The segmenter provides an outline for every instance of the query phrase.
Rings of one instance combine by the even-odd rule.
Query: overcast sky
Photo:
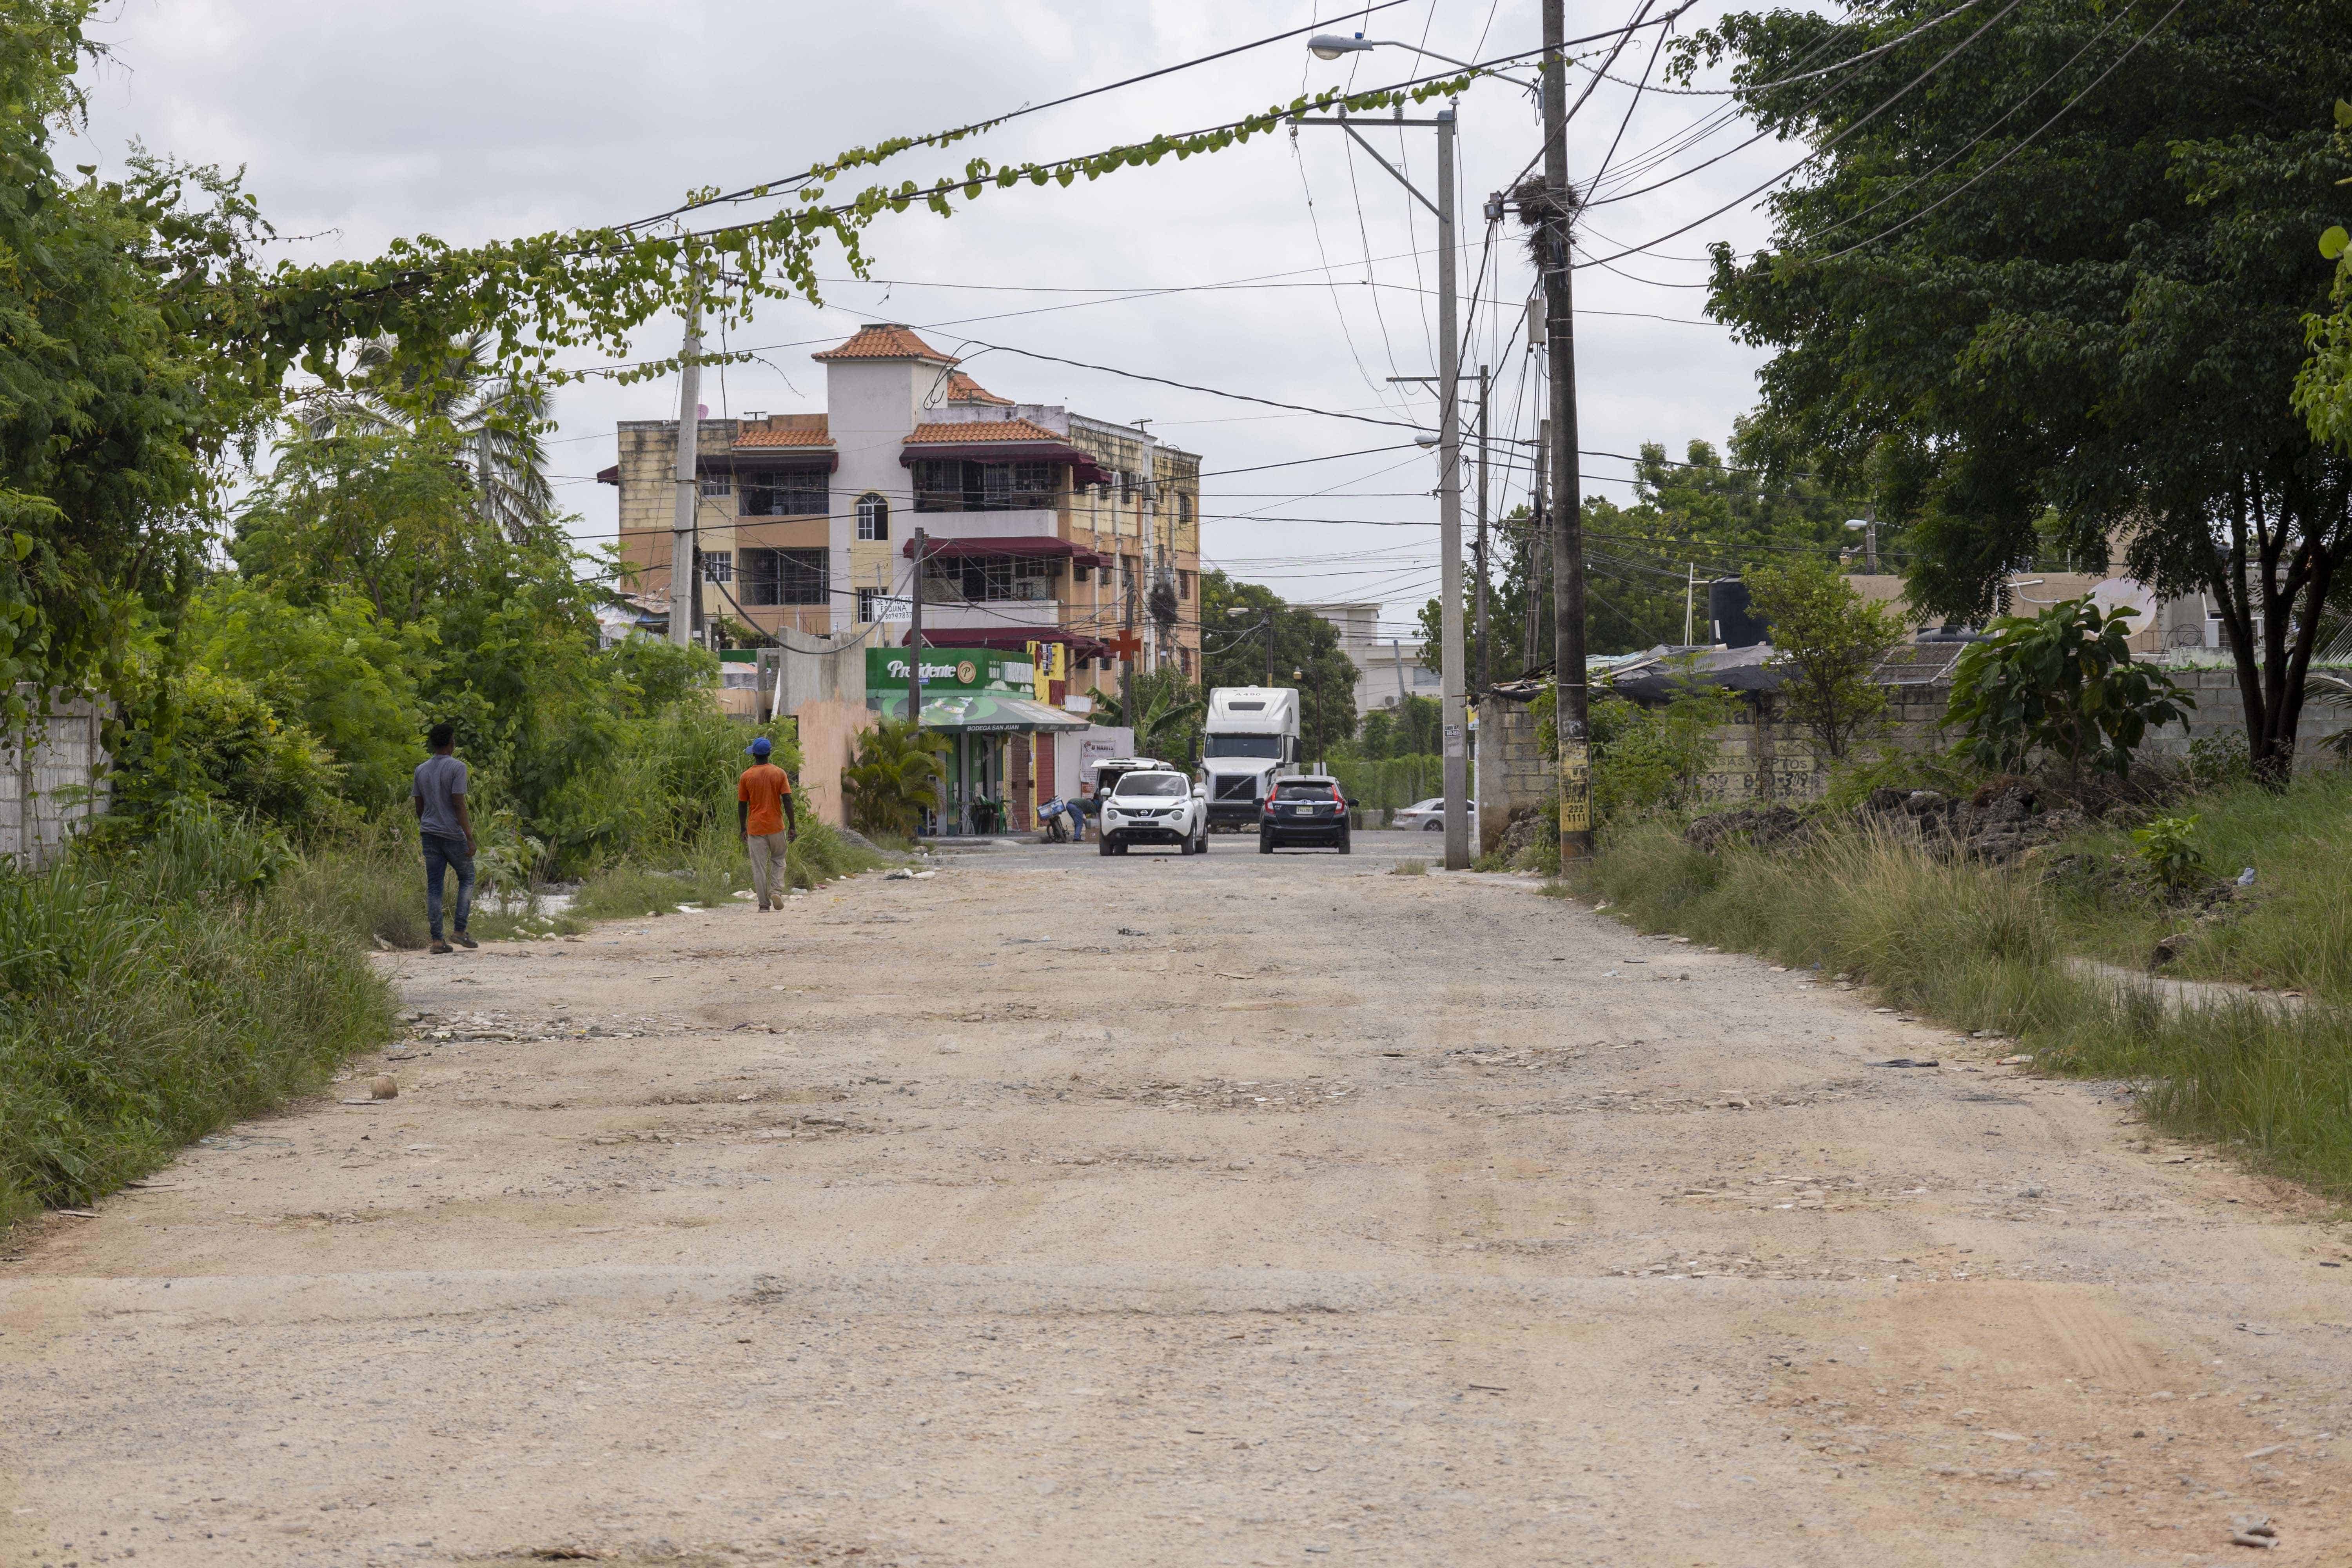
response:
[[[1080,0],[811,5],[634,0],[411,0],[374,7],[270,0],[115,0],[94,28],[113,57],[92,72],[91,142],[110,161],[134,141],[188,160],[239,166],[293,257],[373,256],[391,237],[425,232],[459,242],[635,217],[667,208],[691,186],[736,186],[795,171],[840,148],[972,121],[1340,15],[1328,6]],[[1325,409],[1434,422],[1431,397],[1384,380],[1435,372],[1434,221],[1341,132],[1308,130],[1070,186],[992,191],[950,220],[912,209],[868,230],[871,284],[828,265],[824,303],[772,303],[729,344],[762,353],[703,384],[713,414],[820,410],[824,377],[806,356],[873,318],[911,322],[996,393],[1150,427],[1220,471],[1396,444],[1403,431],[1246,404],[961,345],[971,338]],[[1700,316],[1707,243],[1758,244],[1765,226],[1744,205],[1613,269],[1590,266],[1576,274],[1582,447],[1629,454],[1643,441],[1721,440],[1753,399],[1757,355]],[[1434,462],[1413,451],[1207,479],[1203,555],[1294,599],[1379,600],[1401,626],[1435,586]],[[913,153],[883,171],[892,182],[957,171],[974,151],[999,163],[1094,151],[1154,132],[1205,127],[1330,85],[1380,85],[1443,68],[1400,47],[1320,63],[1296,38],[1026,119],[947,153]],[[623,387],[594,379],[559,393],[551,469],[583,541],[612,537],[615,493],[592,478],[614,458],[614,422],[675,413],[675,381]],[[1530,99],[1489,80],[1461,100],[1465,300],[1477,285],[1484,201],[1535,154],[1538,132]],[[1657,191],[1590,212],[1586,256],[1680,228],[1787,166],[1791,150],[1765,141]],[[1466,58],[1492,59],[1540,43],[1534,0],[1409,0],[1338,26]],[[1509,231],[1485,286],[1472,357],[1496,368],[1496,433],[1529,435],[1536,411],[1518,312],[1533,279]],[[1601,195],[1696,166],[1753,133],[1736,118],[1620,186],[1619,175],[1721,109],[1722,98],[1652,94],[1636,103]],[[1572,176],[1590,181],[1634,95],[1603,82],[1570,126]],[[1374,138],[1425,190],[1435,191],[1433,132]],[[1570,37],[1622,25],[1640,0],[1569,0]],[[1587,492],[1624,497],[1624,462],[1587,458]],[[1497,513],[1525,496],[1524,471],[1496,468]],[[1611,74],[1641,77],[1653,31],[1626,49]],[[677,322],[646,327],[646,353],[674,351]],[[1702,0],[1678,26],[1703,26],[1727,7]]]

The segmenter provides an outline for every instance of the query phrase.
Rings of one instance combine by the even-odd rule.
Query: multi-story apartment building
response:
[[[825,412],[699,420],[698,433],[704,610],[758,628],[904,642],[916,529],[925,531],[924,640],[932,646],[1013,647],[1038,640],[1069,645],[1072,693],[1115,687],[1122,637],[1131,636],[1138,667],[1199,670],[1199,458],[1162,443],[1139,426],[1095,420],[1056,405],[1016,403],[983,389],[905,325],[880,324],[813,356],[826,374]],[[677,422],[633,421],[619,425],[619,461],[599,477],[620,488],[620,542],[640,593],[659,603],[669,595]]]

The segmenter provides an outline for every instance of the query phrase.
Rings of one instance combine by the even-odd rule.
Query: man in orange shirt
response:
[[[769,761],[772,744],[763,736],[754,739],[748,749],[754,763],[738,778],[739,829],[747,846],[758,910],[764,912],[779,907],[791,881],[785,864],[788,847],[796,835],[796,816],[788,774]]]

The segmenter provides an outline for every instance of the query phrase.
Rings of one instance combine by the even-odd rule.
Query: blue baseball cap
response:
[[[766,758],[772,752],[772,742],[768,737],[761,736],[754,738],[748,748],[749,754],[758,758]]]

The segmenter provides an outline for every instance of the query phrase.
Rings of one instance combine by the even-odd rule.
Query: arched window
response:
[[[887,500],[878,493],[867,492],[856,502],[856,536],[859,541],[887,541],[889,537]]]

